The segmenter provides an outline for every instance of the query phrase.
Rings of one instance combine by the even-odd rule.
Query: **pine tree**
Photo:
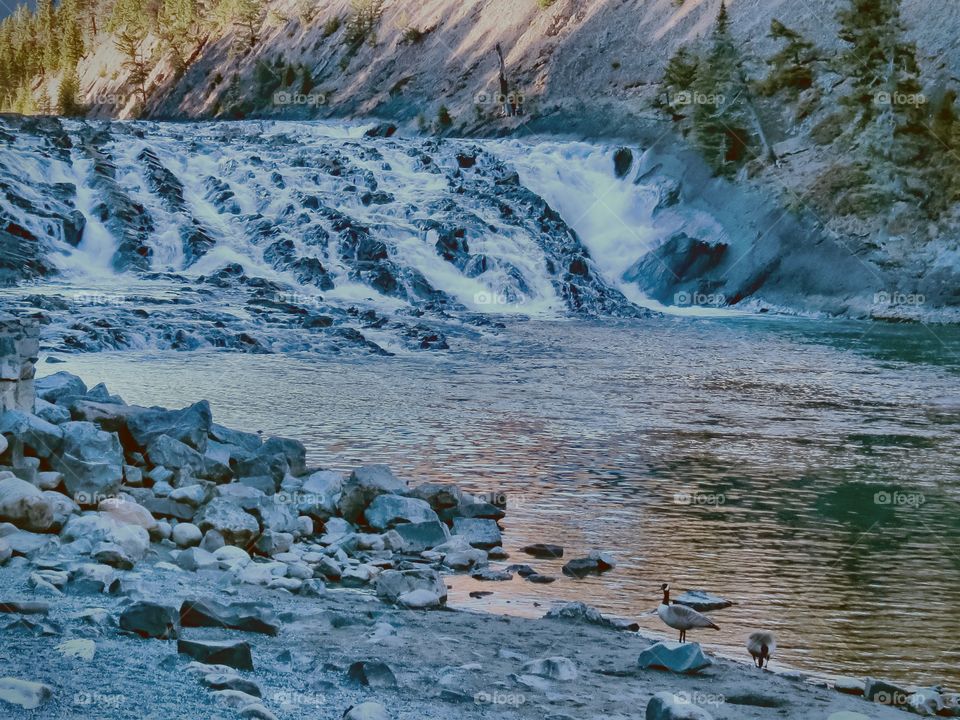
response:
[[[264,4],[259,0],[228,0],[229,6],[229,16],[238,33],[238,39],[242,39],[251,49],[255,46],[258,40],[258,32],[262,23]]]
[[[108,30],[114,34],[114,43],[119,52],[124,56],[123,68],[127,71],[129,81],[135,86],[140,97],[141,107],[146,103],[146,80],[150,74],[142,50],[142,46],[148,33],[147,19],[143,0],[116,0],[108,25]]]
[[[670,106],[682,105],[686,94],[690,93],[696,80],[699,63],[699,58],[685,47],[681,46],[669,60],[665,69],[662,84],[665,95],[665,105]]]
[[[59,34],[52,0],[37,0],[35,19],[37,30],[37,37],[42,53],[41,63],[44,72],[52,74],[58,72],[60,63]]]
[[[158,31],[163,41],[165,46],[172,55],[175,69],[179,71],[185,67],[188,56],[188,49],[195,41],[195,33],[197,25],[197,7],[194,0],[163,0],[158,12]]]
[[[860,125],[864,126],[877,115],[876,95],[889,90],[889,74],[903,28],[899,12],[899,0],[846,0],[849,6],[838,11],[837,18],[840,24],[839,38],[850,46],[838,57],[838,69],[852,80],[854,90],[844,101],[858,113]]]
[[[41,85],[41,89],[38,97],[36,103],[37,112],[41,115],[51,115],[53,110],[50,97],[45,82]]]
[[[60,115],[67,116],[72,116],[81,114],[81,108],[77,98],[79,91],[79,80],[75,69],[72,71],[64,74],[61,80],[57,95],[57,110]]]
[[[775,40],[785,41],[785,47],[767,61],[772,68],[761,88],[766,95],[772,95],[784,89],[794,98],[802,91],[811,87],[814,79],[814,72],[812,64],[816,57],[816,46],[797,32],[789,28],[775,18],[771,22],[770,37]]]
[[[730,21],[725,2],[722,1],[712,36],[712,46],[705,60],[699,64],[692,100],[694,105],[693,121],[697,143],[708,163],[720,174],[732,174],[735,170],[749,144],[749,137],[745,130],[744,99],[745,88],[739,66],[739,57],[730,30]]]
[[[305,66],[303,66],[301,74],[301,82],[300,91],[303,95],[307,95],[311,94],[315,86],[315,82],[309,69]]]

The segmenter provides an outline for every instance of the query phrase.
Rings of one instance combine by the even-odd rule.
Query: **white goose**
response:
[[[667,626],[680,631],[679,639],[681,643],[686,641],[686,631],[693,628],[711,628],[719,631],[720,627],[703,614],[685,605],[670,604],[669,594],[670,590],[669,584],[665,583],[661,587],[663,594],[663,599],[657,610],[658,616]]]
[[[747,639],[746,648],[753,658],[758,667],[763,669],[765,660],[768,667],[770,658],[777,648],[776,639],[773,633],[761,631],[751,633]]]

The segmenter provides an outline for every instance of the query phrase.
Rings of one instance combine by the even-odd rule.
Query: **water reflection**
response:
[[[960,515],[956,501],[960,474],[960,401],[957,381],[960,334],[953,329],[776,319],[693,320],[672,318],[640,323],[514,322],[502,337],[444,355],[353,361],[307,358],[174,354],[146,358],[123,355],[77,357],[62,366],[93,382],[105,379],[130,402],[175,405],[208,396],[219,421],[242,428],[299,437],[309,446],[313,463],[346,469],[360,462],[385,462],[409,479],[459,482],[478,492],[505,491],[511,499],[503,537],[513,559],[559,577],[562,561],[531,561],[518,552],[528,542],[560,542],[571,558],[596,547],[614,552],[621,563],[613,573],[581,580],[562,578],[551,586],[454,580],[453,602],[539,616],[554,599],[582,600],[665,633],[656,616],[643,615],[657,604],[659,583],[669,580],[676,589],[705,588],[737,603],[713,614],[723,631],[696,637],[736,656],[747,633],[763,627],[779,634],[781,662],[826,672],[875,675],[960,686],[953,638],[960,634]],[[494,591],[481,601],[468,597],[472,590]]]

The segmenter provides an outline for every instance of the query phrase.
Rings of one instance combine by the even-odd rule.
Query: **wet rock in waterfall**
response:
[[[454,518],[453,535],[465,536],[472,546],[480,548],[491,548],[502,545],[502,539],[499,527],[494,520],[475,518],[458,518]]]
[[[224,604],[210,600],[193,599],[184,601],[180,609],[180,622],[183,627],[219,627],[274,636],[279,633],[280,627],[278,620],[270,608],[256,602],[241,602]]]
[[[210,665],[223,665],[242,670],[254,670],[250,645],[243,641],[229,641],[193,640],[179,639],[177,645],[178,653],[185,654],[199,662]]]
[[[381,532],[403,523],[422,523],[439,520],[437,515],[426,501],[413,498],[390,494],[383,494],[375,498],[365,511],[364,516],[368,525]]]
[[[711,594],[704,590],[688,590],[675,598],[674,603],[687,606],[701,612],[705,612],[722,609],[732,606],[733,602]]]
[[[390,138],[397,132],[397,126],[392,123],[379,123],[365,131],[364,136],[370,138]]]
[[[144,638],[171,639],[178,638],[180,631],[180,620],[178,610],[174,607],[153,602],[143,601],[138,601],[125,608],[120,615],[119,622],[120,629],[136,634]]]
[[[669,641],[662,641],[653,644],[642,652],[638,658],[638,664],[641,669],[655,668],[668,670],[677,673],[695,673],[713,664],[709,657],[704,654],[699,644],[695,642],[681,643]]]
[[[208,230],[199,224],[196,220],[192,220],[191,224],[181,226],[179,232],[186,266],[192,265],[209,251],[217,243]]]
[[[396,677],[392,670],[386,663],[379,661],[358,661],[351,664],[346,675],[352,681],[359,684],[377,689],[394,688],[398,685]]]
[[[165,167],[156,154],[149,148],[144,148],[137,156],[138,160],[145,165],[144,175],[151,190],[159,196],[169,211],[174,212],[183,212],[188,209],[184,199],[184,187],[177,177]]]
[[[47,703],[53,696],[53,690],[49,685],[7,676],[0,679],[0,701],[5,704],[14,705],[26,710],[32,711]]]
[[[522,551],[529,555],[538,558],[551,559],[563,557],[564,551],[563,547],[555,544],[536,543],[523,547]]]
[[[633,162],[633,153],[631,149],[624,147],[620,147],[614,154],[613,160],[614,164],[614,173],[617,178],[624,178],[631,169]]]
[[[237,506],[225,498],[218,497],[214,499],[201,510],[194,521],[202,531],[217,530],[228,544],[248,547],[259,533],[260,527],[255,517]]]
[[[50,529],[54,519],[54,511],[52,503],[40,490],[33,485],[18,478],[8,477],[0,480],[0,521],[10,522],[20,528],[30,531],[42,532]]]
[[[644,716],[649,720],[712,720],[712,715],[698,706],[692,704],[687,697],[679,696],[667,691],[657,692],[648,702]]]
[[[207,176],[203,182],[206,191],[205,195],[205,199],[213,205],[222,214],[227,214],[238,215],[242,212],[234,192],[227,183],[212,176]]]

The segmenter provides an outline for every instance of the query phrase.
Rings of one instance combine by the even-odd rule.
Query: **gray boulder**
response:
[[[391,668],[386,663],[379,661],[358,661],[351,664],[347,674],[349,679],[361,685],[379,689],[388,688],[395,688],[398,684],[397,679]]]
[[[180,622],[183,627],[219,627],[274,636],[279,634],[280,626],[273,612],[269,607],[253,602],[241,602],[224,604],[209,600],[195,599],[184,601],[180,609]]]
[[[35,380],[35,392],[37,397],[51,403],[56,403],[60,400],[72,397],[85,396],[88,390],[84,382],[78,376],[62,371],[39,379]]]
[[[453,534],[465,537],[472,546],[482,548],[490,548],[500,546],[502,542],[501,533],[496,521],[488,519],[472,518],[455,518],[453,528]]]
[[[60,449],[62,443],[63,431],[60,427],[40,418],[35,415],[17,410],[12,410],[0,415],[0,435],[4,436],[10,448],[7,452],[13,452],[18,448],[27,448],[36,456],[42,458],[49,458],[55,455]]]
[[[132,439],[141,449],[145,449],[154,440],[163,435],[167,435],[188,445],[201,453],[206,451],[208,438],[212,423],[212,415],[208,401],[202,401],[180,410],[169,410],[161,408],[150,408],[129,417],[127,423]]]
[[[313,473],[308,477],[299,490],[291,494],[298,500],[297,506],[299,513],[306,515],[323,522],[335,515],[337,511],[337,501],[341,492],[344,479],[341,474],[333,471],[322,470]]]
[[[69,409],[46,401],[38,398],[35,403],[34,410],[34,414],[38,417],[52,424],[57,425],[70,421],[71,417],[71,413]]]
[[[124,523],[106,513],[95,512],[73,517],[67,522],[62,533],[62,539],[66,542],[83,542],[89,545],[91,550],[102,543],[119,546],[127,557],[135,561],[142,559],[148,549],[150,540],[148,531],[139,525]]]
[[[63,474],[65,487],[80,505],[96,505],[100,500],[117,494],[123,479],[124,455],[117,434],[100,430],[92,422],[74,421],[61,426],[63,433],[63,454],[54,457],[51,462],[54,468]]]
[[[0,481],[0,521],[10,522],[20,528],[30,531],[44,532],[51,529],[54,522],[54,508],[51,500],[33,485],[17,478],[9,477]]]
[[[131,632],[145,638],[172,639],[178,637],[180,628],[179,619],[179,614],[176,608],[152,602],[138,601],[124,609],[120,616],[119,624],[121,629]]]
[[[226,543],[231,545],[250,546],[259,533],[260,527],[255,517],[237,506],[225,498],[219,496],[206,505],[194,519],[195,524],[204,532],[211,530],[217,530],[221,535]]]
[[[199,547],[191,547],[181,552],[180,552],[176,559],[176,563],[180,568],[190,571],[195,571],[215,568],[219,567],[219,562],[215,556],[210,552]]]
[[[384,494],[376,497],[363,513],[367,523],[370,527],[382,532],[402,523],[419,523],[435,521],[439,521],[438,516],[427,502],[419,499],[390,494]]]
[[[411,496],[428,502],[433,510],[438,513],[459,507],[465,498],[459,486],[435,483],[425,483],[416,487],[410,492]]]
[[[406,552],[419,553],[447,542],[451,536],[446,525],[438,521],[427,521],[429,522],[409,523],[399,525],[393,530],[402,538],[403,548]]]
[[[646,720],[712,720],[712,715],[706,711],[693,704],[686,698],[664,691],[655,694],[647,704],[645,716]]]
[[[722,609],[732,606],[732,602],[723,598],[713,595],[704,590],[688,590],[675,598],[675,603],[687,606],[700,612],[704,612]]]
[[[437,571],[427,568],[400,571],[396,570],[388,570],[383,572],[377,577],[376,586],[376,594],[383,600],[393,603],[398,602],[401,596],[415,590],[427,590],[439,597],[441,602],[446,602],[447,594],[446,586],[441,576]]]
[[[522,673],[563,681],[571,681],[576,679],[578,674],[576,667],[570,659],[560,656],[554,656],[530,661],[524,664],[522,668]]]
[[[351,523],[358,524],[363,518],[364,511],[376,497],[385,494],[400,494],[406,490],[406,483],[395,476],[386,465],[368,465],[356,469],[343,485],[341,494],[338,504],[342,517]]]
[[[262,456],[281,455],[286,459],[290,474],[297,476],[305,474],[307,469],[306,464],[306,447],[300,442],[293,439],[277,437],[271,437],[258,449],[257,454]]]
[[[224,665],[242,670],[254,670],[251,649],[248,643],[241,641],[192,641],[180,639],[177,645],[178,653],[185,654],[202,663],[212,665]]]
[[[233,474],[229,466],[202,454],[190,446],[170,436],[162,435],[154,439],[146,449],[147,458],[153,464],[176,470],[187,470],[193,476],[211,480],[218,483],[228,482]]]
[[[185,548],[193,547],[199,545],[203,537],[203,534],[199,527],[191,523],[178,523],[172,530],[172,540],[178,547]]]
[[[712,665],[712,661],[703,653],[699,643],[680,643],[668,641],[662,641],[654,644],[642,651],[638,659],[638,664],[641,669],[654,668],[664,669],[677,673],[694,673]]]
[[[391,720],[386,708],[381,704],[373,701],[368,701],[349,707],[345,712],[343,716],[343,720]]]
[[[216,442],[226,445],[237,446],[251,452],[256,452],[262,444],[260,436],[254,433],[248,433],[234,430],[216,423],[212,423],[209,432],[209,437]]]

